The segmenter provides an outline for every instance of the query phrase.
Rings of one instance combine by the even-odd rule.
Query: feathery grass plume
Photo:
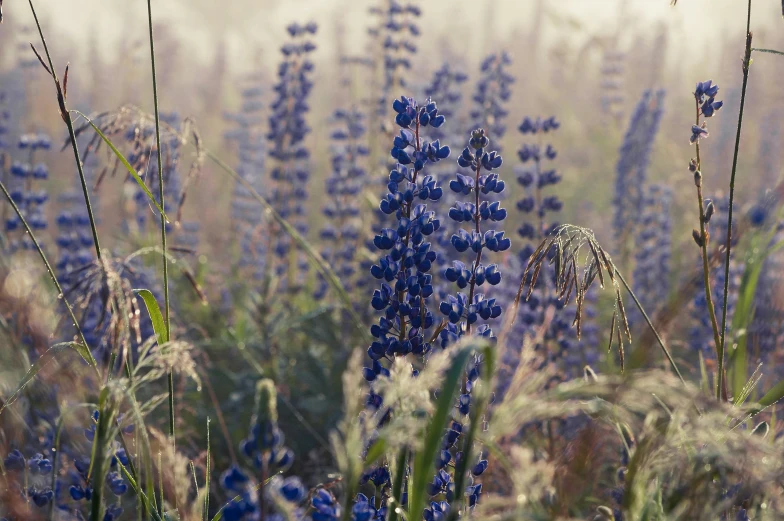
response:
[[[644,311],[639,301],[613,262],[611,258],[596,240],[592,231],[572,225],[566,224],[558,227],[545,239],[531,256],[523,276],[518,293],[518,299],[528,285],[527,299],[535,288],[537,279],[543,267],[553,264],[555,272],[555,289],[559,299],[567,306],[573,298],[576,309],[573,324],[580,336],[586,293],[597,279],[602,289],[607,281],[615,295],[614,309],[609,334],[609,342],[608,351],[612,349],[613,343],[617,345],[622,371],[625,365],[624,338],[631,343],[631,334],[626,313],[621,295],[621,284],[625,287],[650,327],[654,332],[661,348],[673,369],[680,378],[680,373],[672,357]]]
[[[77,139],[84,137],[87,142],[85,149],[85,162],[102,151],[105,147],[110,148],[109,144],[125,151],[124,158],[129,166],[124,165],[118,155],[112,150],[105,151],[109,164],[96,181],[98,186],[106,176],[114,177],[119,173],[124,174],[129,182],[136,181],[137,186],[140,181],[131,179],[128,167],[140,177],[145,185],[141,192],[134,191],[134,206],[137,210],[136,217],[139,221],[135,228],[146,226],[148,215],[144,207],[156,210],[155,205],[159,205],[157,199],[152,196],[152,190],[159,191],[157,176],[151,175],[152,169],[157,169],[157,149],[154,116],[133,105],[124,105],[115,110],[96,114],[74,129],[74,135]],[[189,118],[181,119],[177,113],[165,113],[160,115],[160,126],[162,150],[161,159],[165,195],[177,201],[176,211],[170,215],[175,226],[181,215],[183,206],[190,188],[200,175],[205,158],[200,135],[193,120]],[[184,177],[180,174],[180,165],[185,160],[180,149],[187,143],[193,147],[187,173]],[[63,144],[63,149],[69,145],[70,138]]]
[[[706,397],[696,386],[680,384],[672,375],[660,371],[636,372],[633,378],[599,375],[594,378],[563,383],[548,389],[544,385],[548,377],[533,366],[528,366],[526,374],[517,379],[520,392],[510,393],[496,408],[485,438],[491,446],[505,436],[516,433],[521,424],[584,413],[589,415],[600,429],[611,435],[611,426],[618,426],[623,466],[618,474],[619,486],[610,494],[618,500],[615,519],[641,519],[645,511],[659,511],[661,520],[673,518],[714,520],[724,513],[756,508],[764,503],[774,519],[784,506],[775,485],[768,481],[780,479],[784,466],[779,459],[768,456],[781,448],[782,439],[772,442],[738,427],[738,416],[744,413]],[[551,480],[545,478],[555,470],[551,462],[536,471],[546,479],[536,482],[532,471],[526,466],[515,466],[506,453],[495,450],[513,483],[530,481],[531,492],[516,489],[517,494],[486,501],[479,509],[480,516],[507,514],[511,520],[546,507],[548,500],[541,493],[555,488]],[[605,506],[599,513],[608,512]]]
[[[634,241],[637,236],[645,185],[652,147],[657,134],[663,111],[664,91],[646,90],[637,104],[632,114],[620,149],[616,168],[615,189],[613,201],[614,216],[613,221],[613,228],[623,264],[626,265],[635,248]]]

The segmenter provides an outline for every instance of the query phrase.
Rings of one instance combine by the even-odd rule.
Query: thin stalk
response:
[[[720,356],[718,361],[719,381],[719,389],[721,389],[724,382],[723,375],[724,367],[725,337],[727,321],[727,305],[728,301],[731,253],[734,193],[743,118],[751,58],[752,46],[752,35],[750,27],[752,0],[748,0],[745,52],[742,67],[743,77],[741,97],[738,120],[732,168],[730,182],[728,220],[723,295],[722,324],[720,339],[721,343]]]
[[[101,252],[93,210],[91,204],[83,167],[79,152],[72,120],[70,113],[67,108],[67,68],[66,66],[65,84],[61,85],[56,73],[46,41],[32,1],[28,0],[34,18],[49,65],[49,72],[53,79],[56,90],[61,116],[67,126],[83,192],[86,207],[91,228],[96,255],[99,260],[101,259]]]
[[[700,244],[703,269],[703,284],[705,289],[706,303],[709,316],[711,323],[718,363],[718,373],[716,393],[717,399],[721,399],[723,364],[723,343],[720,334],[712,296],[708,251],[709,235],[706,228],[707,223],[704,202],[702,192],[702,183],[701,176],[695,175],[695,182],[697,189],[701,244]],[[702,170],[699,141],[698,139],[695,144],[696,152],[696,163],[697,173]],[[696,112],[695,125],[699,126],[700,120],[700,102],[698,98],[695,100]]]
[[[207,521],[209,518],[209,506],[210,484],[211,462],[211,451],[210,428],[210,419],[208,416],[207,421],[207,448],[206,459],[205,482],[205,489],[206,491],[204,501],[204,520]]]
[[[640,302],[623,276],[617,269],[615,273],[621,281],[648,325],[655,337],[669,362],[671,367],[682,382],[686,383],[678,368],[673,358],[661,337]]]
[[[393,484],[392,495],[389,502],[389,521],[397,521],[398,513],[402,507],[402,496],[403,484],[408,465],[408,449],[404,447],[400,451],[397,458],[395,479]]]
[[[85,350],[90,353],[89,346],[80,327],[72,308],[66,297],[60,284],[39,243],[21,211],[11,197],[4,184],[0,181],[0,189],[16,213],[33,243],[39,255],[47,270],[50,277],[56,288],[58,295],[64,303],[76,329],[80,340],[83,345],[89,349]],[[97,363],[93,357],[91,364],[98,372]]]
[[[148,22],[150,49],[155,122],[157,157],[157,165],[159,189],[160,208],[165,212],[163,171],[160,129],[159,101],[156,70],[151,0],[147,0]],[[160,221],[163,274],[164,308],[164,319],[167,341],[171,341],[169,288],[168,279],[168,261],[166,255],[167,250],[166,221],[165,215],[161,212]],[[168,377],[169,409],[169,435],[174,447],[175,440],[174,391],[173,372],[169,370]]]

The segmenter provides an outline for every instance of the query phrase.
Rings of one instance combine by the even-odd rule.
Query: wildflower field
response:
[[[778,404],[784,393],[784,3],[777,0],[255,0],[101,0],[0,0],[0,521],[439,521],[476,520],[713,521],[784,520],[784,429]]]

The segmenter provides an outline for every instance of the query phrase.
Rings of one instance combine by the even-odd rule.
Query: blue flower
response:
[[[311,505],[314,510],[311,515],[313,521],[337,521],[340,516],[340,507],[333,495],[323,488],[316,489],[316,491],[311,500]]]
[[[690,143],[693,144],[697,142],[701,138],[708,137],[709,134],[706,128],[695,125],[692,125],[691,131],[692,133],[690,137]]]
[[[370,269],[371,275],[382,282],[371,298],[371,308],[384,314],[370,330],[375,339],[368,350],[368,356],[374,361],[371,368],[364,368],[364,377],[372,382],[380,375],[388,374],[380,362],[384,357],[426,353],[430,350],[427,333],[435,321],[428,307],[428,300],[433,293],[431,268],[437,257],[428,240],[442,225],[434,212],[420,201],[438,201],[444,194],[435,179],[424,173],[426,167],[448,157],[449,149],[438,141],[427,142],[422,138],[425,128],[436,128],[442,126],[444,118],[439,112],[435,102],[429,100],[423,107],[411,98],[402,97],[393,101],[397,124],[402,129],[394,141],[390,155],[397,161],[397,166],[390,171],[386,197],[381,201],[379,208],[384,215],[394,215],[394,225],[381,230],[374,239],[373,246],[383,253],[377,262]]]
[[[636,106],[629,122],[616,166],[615,195],[613,200],[614,214],[613,224],[616,237],[624,249],[633,247],[631,243],[636,233],[639,219],[639,210],[642,204],[643,192],[653,143],[657,134],[663,111],[664,91],[653,92],[649,90],[644,93]]]
[[[506,132],[505,120],[508,115],[508,111],[505,107],[511,96],[511,86],[516,79],[508,73],[507,68],[512,64],[511,57],[505,52],[488,55],[480,64],[480,75],[473,98],[476,107],[470,113],[475,128],[484,128],[498,143]]]
[[[268,195],[276,211],[293,225],[298,232],[303,234],[307,232],[307,212],[304,206],[308,196],[307,187],[310,153],[304,141],[311,129],[305,118],[310,108],[308,100],[314,84],[310,78],[314,67],[308,57],[316,48],[309,39],[317,29],[315,24],[292,24],[287,28],[292,40],[282,48],[283,59],[278,68],[278,82],[273,86],[276,96],[269,108],[268,154],[275,162],[269,173],[274,186]],[[271,252],[278,258],[271,260],[278,275],[288,275],[284,280],[287,288],[292,291],[300,284],[303,273],[308,269],[304,259],[292,260],[289,255],[291,248],[291,237],[277,230],[274,225],[270,232],[274,238]]]

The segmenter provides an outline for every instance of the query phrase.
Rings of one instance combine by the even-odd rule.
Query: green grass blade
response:
[[[168,333],[163,316],[157,301],[152,293],[146,289],[135,289],[134,292],[138,294],[143,300],[146,306],[151,319],[154,331],[158,340],[159,346],[169,342]]]
[[[211,469],[211,451],[210,428],[210,420],[208,416],[207,421],[207,436],[206,459],[205,482],[204,512],[204,520],[207,521],[209,514],[210,479]]]
[[[141,500],[147,511],[155,521],[162,521],[151,502],[149,498],[140,487],[138,483],[133,477],[122,463],[118,462],[118,465],[123,475],[137,495]]]
[[[777,55],[784,56],[784,52],[772,49],[756,48],[752,48],[752,51],[773,54]]]
[[[456,464],[455,473],[455,486],[456,496],[450,507],[449,519],[453,521],[458,519],[461,507],[465,499],[466,476],[473,461],[473,449],[479,427],[482,423],[492,392],[492,383],[495,367],[495,350],[490,346],[486,346],[483,350],[482,383],[482,388],[475,388],[474,394],[477,399],[470,409],[470,425],[465,437],[462,450],[462,459]]]
[[[100,412],[94,437],[92,455],[88,474],[91,480],[95,484],[91,501],[91,514],[90,519],[104,519],[105,505],[103,500],[105,485],[105,478],[108,473],[110,460],[108,456],[109,449],[119,430],[117,426],[117,416],[119,405],[117,398],[110,387],[105,386],[100,393],[99,408]]]
[[[741,280],[741,286],[733,315],[732,326],[732,331],[740,333],[737,340],[737,346],[732,352],[729,359],[732,363],[732,392],[735,397],[733,402],[736,406],[740,404],[738,398],[741,393],[737,392],[744,387],[748,378],[748,363],[747,350],[748,336],[747,331],[754,317],[754,301],[761,274],[765,261],[770,255],[784,247],[784,241],[780,241],[765,250],[763,254],[753,259],[747,259],[745,270]],[[776,230],[772,230],[762,238],[763,244],[770,244]],[[752,246],[752,250],[757,249]]]
[[[86,403],[80,403],[64,409],[60,415],[56,425],[54,442],[53,447],[53,451],[56,455],[60,453],[60,441],[65,419],[69,413],[77,409],[88,408],[94,408],[96,404]],[[52,477],[50,485],[52,490],[56,490],[56,482],[58,474],[58,463],[60,458],[54,457],[52,460]],[[54,518],[55,508],[55,501],[51,501],[49,507],[49,520],[52,521]]]
[[[71,110],[71,112],[76,114],[83,118],[93,129],[106,144],[144,192],[151,203],[164,218],[166,221],[170,221],[143,180],[123,155],[112,142],[91,119],[84,114],[77,110]]]
[[[223,517],[223,510],[228,506],[233,503],[239,502],[243,500],[243,495],[241,494],[236,496],[226,503],[221,508],[212,519],[211,521],[220,521]],[[249,492],[256,492],[268,483],[272,478],[272,476],[263,483],[258,484],[252,488]]]
[[[89,350],[82,344],[75,342],[64,342],[52,346],[33,364],[18,385],[16,389],[0,408],[0,414],[15,401],[24,389],[38,374],[46,365],[55,360],[60,353],[69,349],[75,350],[91,367],[95,367],[95,362]]]
[[[776,403],[784,397],[784,380],[782,380],[767,392],[758,402],[758,403],[764,407],[770,406]]]
[[[456,396],[460,389],[462,375],[469,356],[474,352],[473,345],[461,349],[455,356],[440,389],[436,411],[426,430],[424,447],[415,455],[413,472],[410,489],[408,509],[408,519],[418,519],[425,508],[427,484],[435,473],[436,461],[436,454],[441,443],[446,425],[450,418],[450,413],[455,406]]]
[[[28,236],[32,241],[41,260],[45,266],[50,277],[67,310],[83,346],[87,346],[88,344],[71,305],[65,295],[62,287],[42,248],[33,231],[30,227],[24,215],[15,202],[2,182],[0,182],[0,189],[15,212],[22,223]],[[86,352],[89,356],[88,362],[98,373],[97,363],[87,347]]]

